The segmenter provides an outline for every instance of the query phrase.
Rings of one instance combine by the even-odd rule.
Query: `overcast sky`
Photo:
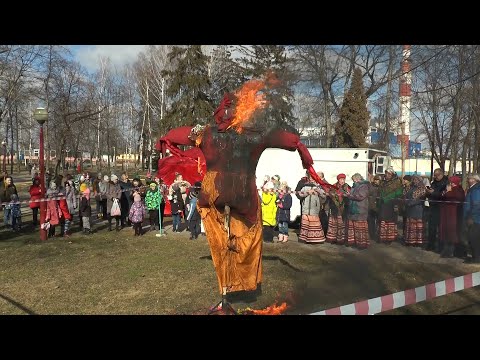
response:
[[[139,53],[144,49],[146,45],[71,45],[70,47],[76,60],[86,67],[88,71],[94,71],[98,69],[99,65],[99,57],[109,57],[113,64],[117,66],[121,66],[127,63],[134,61]]]

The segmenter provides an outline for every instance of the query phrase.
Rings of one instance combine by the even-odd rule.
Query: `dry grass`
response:
[[[159,239],[149,232],[142,237],[133,237],[131,228],[119,232],[108,232],[101,228],[99,232],[89,237],[77,234],[68,239],[56,238],[43,243],[36,241],[37,234],[21,234],[12,238],[13,233],[0,232],[0,289],[0,314],[22,314],[26,313],[45,314],[194,314],[203,313],[220,299],[214,270],[209,255],[209,247],[204,237],[196,241],[189,241],[187,233],[173,234]],[[264,272],[263,295],[249,307],[262,308],[278,300],[285,300],[292,305],[288,314],[302,314],[390,293],[478,270],[474,267],[461,264],[459,260],[444,260],[433,254],[414,249],[405,249],[396,244],[389,247],[377,245],[363,252],[331,245],[310,246],[293,242],[294,234],[288,244],[266,244],[264,248]],[[439,314],[473,304],[480,299],[478,289],[472,289],[432,301],[395,310],[389,313]],[[237,308],[244,308],[248,304],[233,304]],[[422,263],[418,260],[420,256],[424,258]]]
[[[119,233],[106,231],[106,222],[94,225],[96,233],[88,237],[76,233],[70,238],[54,238],[40,244],[37,233],[27,227],[18,234],[0,228],[0,314],[202,314],[219,301],[218,286],[206,238],[201,236],[196,242],[188,240],[189,233],[171,234],[159,239],[152,232],[135,238],[131,229],[124,229]],[[436,254],[395,244],[389,246],[374,244],[368,250],[360,252],[354,249],[332,245],[308,245],[299,243],[293,231],[288,244],[265,244],[263,256],[264,271],[263,294],[256,302],[249,304],[232,304],[236,308],[263,308],[277,301],[287,301],[290,306],[287,314],[304,314],[379,296],[480,270],[479,266],[463,264],[460,259],[442,259]],[[480,290],[476,288],[391,311],[385,314],[411,314],[480,313]],[[23,199],[30,183],[18,183],[19,190]],[[22,220],[27,223],[31,220],[27,214]],[[72,229],[79,232],[78,226]]]

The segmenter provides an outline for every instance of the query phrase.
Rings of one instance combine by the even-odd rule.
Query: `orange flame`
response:
[[[242,133],[244,124],[249,120],[256,110],[266,106],[265,94],[258,94],[258,92],[265,87],[265,80],[250,80],[243,85],[235,94],[237,101],[235,109],[234,117],[231,124],[229,125],[227,129],[233,127],[238,133]]]
[[[288,308],[287,302],[283,302],[280,306],[277,306],[277,302],[274,303],[274,304],[270,306],[265,309],[259,310],[252,310],[251,313],[255,315],[279,315],[286,311]]]

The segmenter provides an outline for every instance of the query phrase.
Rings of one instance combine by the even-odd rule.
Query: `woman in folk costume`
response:
[[[272,243],[274,235],[274,230],[276,223],[276,214],[277,210],[276,201],[276,195],[274,192],[274,184],[271,180],[263,186],[262,190],[262,201],[261,205],[262,215],[263,237],[263,241]]]
[[[421,177],[417,175],[411,176],[411,182],[404,190],[405,203],[404,205],[406,222],[404,228],[404,237],[406,246],[420,246],[425,242],[424,231],[423,213],[426,190]]]
[[[337,175],[337,182],[326,195],[329,196],[329,203],[330,211],[326,241],[330,243],[344,244],[346,240],[345,222],[347,199],[344,195],[350,192],[351,188],[345,181],[346,175],[342,173]]]
[[[379,209],[378,213],[379,231],[379,242],[390,245],[396,238],[398,234],[397,224],[398,218],[398,212],[397,208],[399,199],[403,196],[403,189],[401,181],[392,167],[388,167],[385,172],[385,178],[380,186],[379,193],[379,198],[378,205]]]
[[[299,195],[304,198],[301,211],[302,211],[300,234],[299,241],[307,243],[325,243],[325,235],[320,220],[321,198],[326,198],[325,192],[314,180],[310,175],[308,181],[300,191]]]
[[[262,152],[268,148],[280,148],[292,151],[298,150],[304,167],[312,173],[317,181],[318,177],[313,168],[313,159],[297,134],[286,130],[284,125],[269,115],[272,109],[264,97],[266,91],[274,85],[274,80],[269,78],[265,80],[252,80],[246,83],[235,94],[229,93],[225,95],[220,105],[214,113],[215,124],[205,126],[183,127],[172,130],[159,140],[157,147],[165,154],[167,146],[173,156],[184,156],[178,145],[194,146],[196,157],[205,159],[207,171],[203,179],[197,205],[205,228],[218,280],[220,292],[226,294],[231,292],[256,290],[262,279],[262,224],[260,200],[256,185],[255,171]]]
[[[286,243],[288,240],[288,224],[290,221],[290,211],[292,204],[292,197],[289,192],[290,190],[286,181],[282,181],[280,188],[280,192],[276,201],[277,205],[277,218],[279,233],[278,238],[278,242]]]
[[[461,231],[460,230],[461,220],[463,217],[463,203],[465,200],[465,193],[461,185],[461,178],[457,176],[453,176],[449,178],[449,183],[446,188],[442,193],[440,199],[442,202],[440,208],[440,241],[444,243],[443,250],[440,257],[453,257],[454,255],[455,246],[459,244]]]
[[[366,249],[369,245],[369,241],[368,222],[367,222],[369,207],[369,199],[368,197],[371,184],[363,178],[361,174],[357,173],[352,176],[353,184],[351,192],[344,195],[349,199],[347,222],[348,224],[347,235],[347,245],[351,246],[354,245],[361,249]]]

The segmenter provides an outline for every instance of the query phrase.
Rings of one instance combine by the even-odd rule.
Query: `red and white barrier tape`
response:
[[[44,198],[36,200],[27,200],[15,202],[11,203],[12,202],[5,202],[2,204],[27,204],[32,203],[43,202],[53,200],[57,200],[66,199],[65,195],[60,197]],[[269,193],[297,194],[302,195],[308,195],[310,191],[294,191],[292,190],[288,191],[284,191],[272,189],[267,189]],[[428,199],[428,203],[432,203],[465,204],[466,202],[451,201],[433,200]],[[148,188],[150,186],[144,185],[143,186],[134,188],[124,189],[120,191],[123,192],[131,191],[144,188]],[[395,201],[412,201],[405,199],[399,198]],[[257,188],[257,191],[262,191],[265,189]],[[76,197],[77,198],[81,197],[78,194]],[[192,186],[194,189],[198,187]],[[420,201],[424,201],[423,199]],[[315,191],[315,189],[312,190]],[[381,198],[376,198],[379,199]]]
[[[59,200],[66,199],[65,195],[62,196],[52,197],[43,198],[35,200],[28,200],[13,202],[3,202],[2,205],[7,205],[7,204],[11,205],[18,204],[26,204],[44,202],[55,200]],[[138,190],[144,188],[149,188],[149,186],[145,185],[138,187],[133,187],[126,189],[122,189],[120,190],[122,193],[125,192]],[[78,195],[74,196],[78,199],[80,198],[80,195]],[[91,194],[91,198],[93,196],[92,192]]]
[[[411,289],[371,299],[312,313],[309,315],[371,315],[398,308],[432,299],[438,297],[480,285],[480,272],[477,272],[437,282]]]

